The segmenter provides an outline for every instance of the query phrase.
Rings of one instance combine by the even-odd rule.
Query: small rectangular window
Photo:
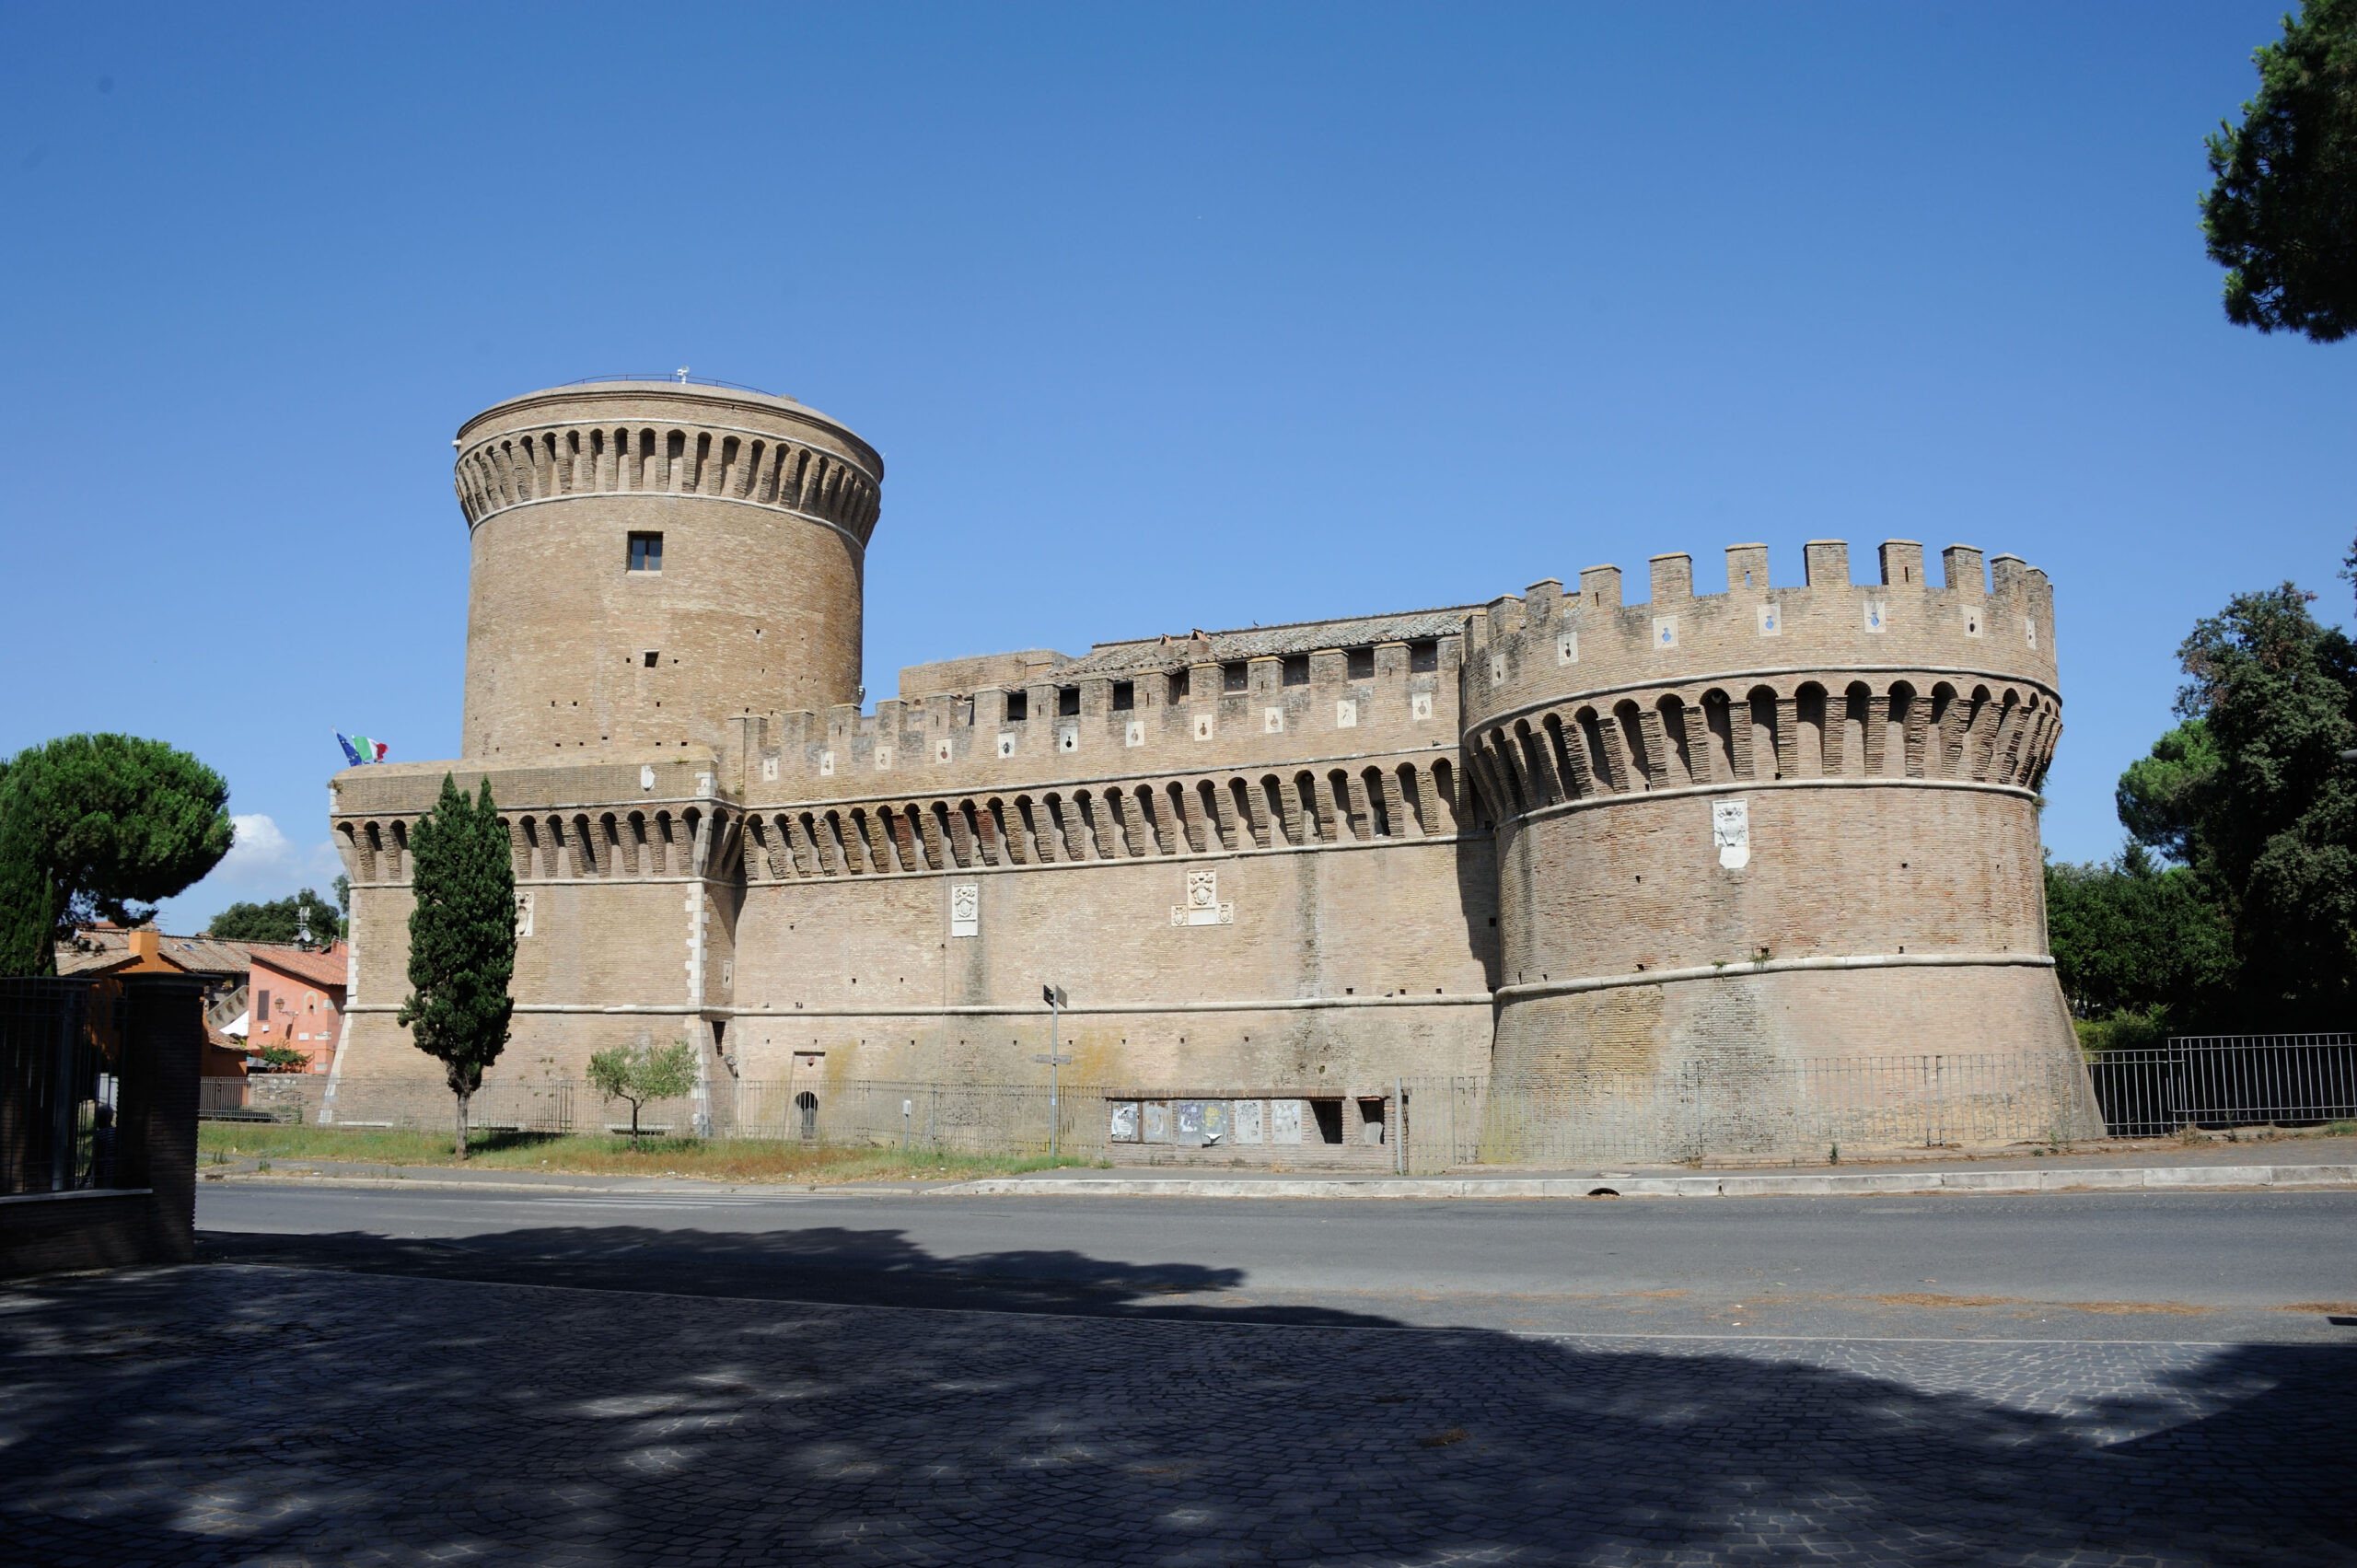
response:
[[[1233,661],[1222,665],[1223,691],[1229,692],[1241,692],[1248,690],[1248,663],[1242,661]]]
[[[1352,648],[1347,651],[1347,679],[1372,679],[1375,674],[1375,651],[1372,647]]]
[[[1028,720],[1028,692],[1016,691],[1007,692],[1005,716],[1009,722],[1020,722]]]
[[[1111,705],[1113,710],[1119,712],[1133,711],[1135,704],[1135,693],[1134,683],[1131,681],[1119,681],[1113,683],[1111,691]]]
[[[643,664],[644,668],[653,668],[657,667],[659,662],[659,652],[655,650],[649,650],[643,653]]]
[[[663,537],[660,532],[633,532],[628,535],[629,571],[634,572],[660,573],[662,567],[662,550]]]
[[[1289,687],[1307,685],[1310,679],[1309,658],[1306,654],[1284,656],[1283,662],[1283,684]]]
[[[1411,672],[1434,672],[1438,667],[1438,645],[1436,640],[1426,640],[1410,644],[1410,668]]]
[[[1076,716],[1080,711],[1080,693],[1078,686],[1065,686],[1059,689],[1058,697],[1058,712],[1061,716]]]
[[[1190,669],[1181,668],[1168,675],[1168,696],[1171,703],[1184,703],[1190,695]]]

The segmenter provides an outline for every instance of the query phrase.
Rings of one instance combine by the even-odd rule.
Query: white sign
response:
[[[1712,805],[1712,833],[1720,865],[1731,869],[1747,866],[1750,855],[1747,800],[1714,801]]]
[[[1279,1144],[1299,1144],[1303,1142],[1303,1101],[1296,1099],[1277,1099],[1271,1104],[1272,1142]]]
[[[832,776],[834,770],[834,753],[830,750],[825,750],[820,753],[819,772],[821,776]]]
[[[1864,607],[1864,630],[1870,633],[1882,633],[1887,628],[1887,605],[1885,600],[1865,600]]]
[[[1558,664],[1567,665],[1578,663],[1578,639],[1576,632],[1566,632],[1560,634],[1557,640]]]
[[[1653,642],[1655,647],[1661,649],[1674,649],[1678,646],[1678,618],[1673,615],[1655,618]]]
[[[1193,735],[1195,739],[1201,741],[1213,738],[1214,718],[1210,714],[1198,714],[1193,721]]]
[[[951,936],[956,937],[973,937],[979,935],[979,888],[976,882],[951,883],[949,891]]]
[[[1125,746],[1131,748],[1144,746],[1145,738],[1145,726],[1142,720],[1132,719],[1127,723],[1125,733]]]
[[[1962,612],[1964,634],[1968,637],[1977,638],[1982,635],[1980,609],[1976,606],[1966,606]]]
[[[1283,707],[1272,707],[1264,708],[1264,733],[1275,734],[1283,732],[1284,727],[1284,714]]]
[[[1336,711],[1336,724],[1338,728],[1347,728],[1355,727],[1357,724],[1357,702],[1352,699],[1337,701]]]
[[[1001,758],[1010,758],[1015,756],[1016,749],[1016,737],[1011,732],[1002,732],[997,738],[997,755]]]
[[[1418,692],[1411,696],[1411,721],[1429,721],[1432,717],[1432,694],[1428,692]]]
[[[879,771],[888,770],[892,767],[893,758],[893,748],[887,746],[877,747],[874,754],[876,768]]]
[[[1759,635],[1772,636],[1781,634],[1781,619],[1778,606],[1771,602],[1762,602],[1757,607],[1758,629]]]
[[[1058,748],[1061,752],[1074,752],[1078,749],[1079,731],[1076,726],[1061,727],[1058,733]]]
[[[517,935],[520,938],[532,936],[533,932],[535,893],[526,889],[516,894]]]

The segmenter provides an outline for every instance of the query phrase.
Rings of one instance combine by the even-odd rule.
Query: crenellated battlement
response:
[[[1957,544],[1942,551],[1942,583],[1931,583],[1920,543],[1895,539],[1879,546],[1877,581],[1854,582],[1846,541],[1815,540],[1805,546],[1803,582],[1791,587],[1772,585],[1767,547],[1746,543],[1726,549],[1726,591],[1696,595],[1691,556],[1674,552],[1650,558],[1649,600],[1626,602],[1620,568],[1606,564],[1584,570],[1575,589],[1547,578],[1519,595],[1496,598],[1466,617],[1462,703],[1467,729],[1580,696],[1620,690],[1830,670],[1949,672],[2016,680],[2053,694],[2056,683],[2051,587],[2044,573],[2008,554],[1986,563],[1979,548]]]
[[[1052,665],[1035,660],[1030,682],[881,700],[868,714],[856,706],[737,716],[728,780],[750,802],[848,801],[916,792],[1010,789],[1049,782],[1110,780],[1215,769],[1286,769],[1300,763],[1456,747],[1458,634],[1428,635],[1387,636],[1361,645],[1324,646],[1318,635],[1296,635],[1297,652],[1270,635],[1241,647],[1221,645],[1215,637],[1105,645],[1086,657]],[[1435,629],[1392,621],[1360,623],[1379,633]]]

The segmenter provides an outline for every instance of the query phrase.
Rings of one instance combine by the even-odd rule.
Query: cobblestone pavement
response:
[[[1537,1337],[1343,1322],[1302,1326],[814,1306],[222,1265],[49,1280],[0,1294],[0,1559],[12,1563],[2357,1563],[2357,1352],[2329,1346]]]

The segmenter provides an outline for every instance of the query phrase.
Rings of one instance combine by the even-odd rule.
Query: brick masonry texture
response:
[[[2357,1359],[2336,1346],[1544,1337],[1394,1328],[1374,1318],[1292,1326],[807,1306],[244,1267],[210,1267],[43,1282],[0,1313],[0,1556],[11,1562],[325,1564],[508,1563],[1718,1563],[2327,1565],[2357,1556],[2357,1482],[2345,1421]]]
[[[880,514],[881,459],[847,428],[791,401],[668,384],[598,383],[502,402],[461,429],[457,487],[474,540],[464,760],[349,770],[335,778],[331,825],[354,882],[358,986],[339,1071],[371,1079],[435,1076],[391,1019],[406,986],[407,832],[447,771],[490,782],[509,820],[523,900],[516,1038],[499,1081],[576,1079],[589,1053],[616,1041],[681,1037],[700,1044],[708,1105],[729,1080],[1037,1082],[1043,981],[1065,987],[1074,1079],[1113,1092],[1380,1098],[1394,1079],[1673,1072],[1981,1052],[2030,1063],[2022,1095],[2056,1100],[2035,1119],[2067,1136],[2092,1131],[2092,1098],[2063,1084],[2075,1049],[2046,952],[2034,795],[2060,732],[2050,587],[2020,561],[1952,546],[1933,587],[1917,544],[1884,544],[1877,584],[1852,584],[1846,545],[1810,543],[1803,587],[1771,587],[1764,547],[1730,549],[1728,593],[1696,597],[1688,556],[1654,559],[1651,604],[1625,604],[1615,567],[1481,605],[1106,643],[1077,657],[1032,649],[914,666],[865,714],[857,689],[864,546]],[[629,570],[628,535],[661,531],[661,572]],[[1727,857],[1728,806],[1741,807],[1746,854]]]

